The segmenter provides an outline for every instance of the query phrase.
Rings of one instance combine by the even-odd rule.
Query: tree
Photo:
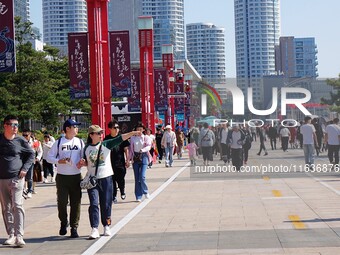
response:
[[[330,105],[330,110],[335,112],[340,113],[340,74],[338,79],[329,79],[327,80],[327,84],[333,87],[335,91],[335,93],[331,92],[330,94],[331,98],[329,99],[321,98],[321,103]]]
[[[4,73],[0,74],[0,92],[2,96],[0,99],[0,116],[4,116],[10,113],[16,115],[21,119],[21,128],[28,127],[24,124],[30,119],[40,121],[45,126],[51,128],[58,125],[59,121],[58,115],[69,115],[75,110],[81,111],[86,113],[90,113],[90,105],[89,100],[71,100],[69,94],[69,80],[68,63],[67,58],[63,58],[59,57],[59,50],[49,46],[44,47],[44,52],[39,52],[34,50],[31,43],[27,39],[35,38],[31,28],[32,22],[21,22],[20,18],[15,17],[16,37],[16,55],[17,73]]]

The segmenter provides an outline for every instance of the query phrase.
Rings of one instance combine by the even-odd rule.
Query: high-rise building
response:
[[[275,45],[279,45],[280,29],[280,9],[279,0],[234,0],[235,30],[236,54],[236,70],[238,82],[238,86],[245,91],[247,87],[253,87],[253,98],[254,102],[261,102],[263,95],[263,89],[261,85],[261,77],[275,73]]]
[[[30,13],[29,4],[29,0],[14,0],[14,15],[16,16],[20,16],[22,22],[25,22],[30,20]]]
[[[163,44],[172,44],[174,48],[174,58],[184,60],[185,58],[185,48],[184,25],[184,0],[141,0],[142,4],[142,16],[153,16],[154,32],[154,60],[162,60],[162,54],[161,49]]]
[[[194,23],[186,25],[187,54],[187,58],[195,68],[206,81],[212,85],[219,83],[224,82],[226,77],[225,68],[225,39],[224,28],[220,28],[210,23]]]
[[[43,0],[43,33],[44,43],[60,49],[60,53],[63,55],[67,55],[68,41],[68,33],[77,32],[87,32],[87,10],[86,1],[82,0]]]
[[[108,21],[109,31],[116,31],[127,30],[129,31],[130,45],[130,57],[131,61],[139,61],[138,30],[138,16],[142,16],[142,1],[138,0],[122,0],[118,1],[114,0],[110,0],[108,7]]]
[[[280,42],[278,46],[276,46],[276,53],[275,57],[276,61],[276,72],[286,77],[318,77],[317,66],[318,65],[317,58],[317,47],[315,43],[315,38],[295,38],[292,36],[288,37],[280,37]]]

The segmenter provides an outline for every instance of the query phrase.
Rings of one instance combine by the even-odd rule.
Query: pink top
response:
[[[190,157],[191,156],[196,156],[196,151],[198,148],[198,146],[194,143],[189,143],[187,146],[188,152]]]

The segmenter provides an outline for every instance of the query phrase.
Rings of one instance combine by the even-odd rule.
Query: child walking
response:
[[[188,151],[191,164],[191,166],[196,165],[196,155],[198,154],[196,154],[198,147],[195,142],[194,139],[190,139],[190,137],[188,137],[188,142],[189,144],[187,146]]]

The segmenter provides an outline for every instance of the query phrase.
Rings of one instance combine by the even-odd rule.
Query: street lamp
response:
[[[173,70],[174,66],[173,53],[173,45],[169,44],[163,44],[161,50],[162,48],[162,61],[163,65],[167,70],[169,74],[168,91],[168,95],[174,92],[174,81]],[[165,113],[165,117],[166,123],[171,125],[174,131],[174,101],[173,97],[170,97],[168,101],[170,100],[168,111]]]
[[[153,68],[153,18],[150,16],[139,16],[138,19],[139,41],[140,54],[141,90],[141,105],[142,121],[146,127],[150,128],[155,133],[155,118],[154,95]]]

